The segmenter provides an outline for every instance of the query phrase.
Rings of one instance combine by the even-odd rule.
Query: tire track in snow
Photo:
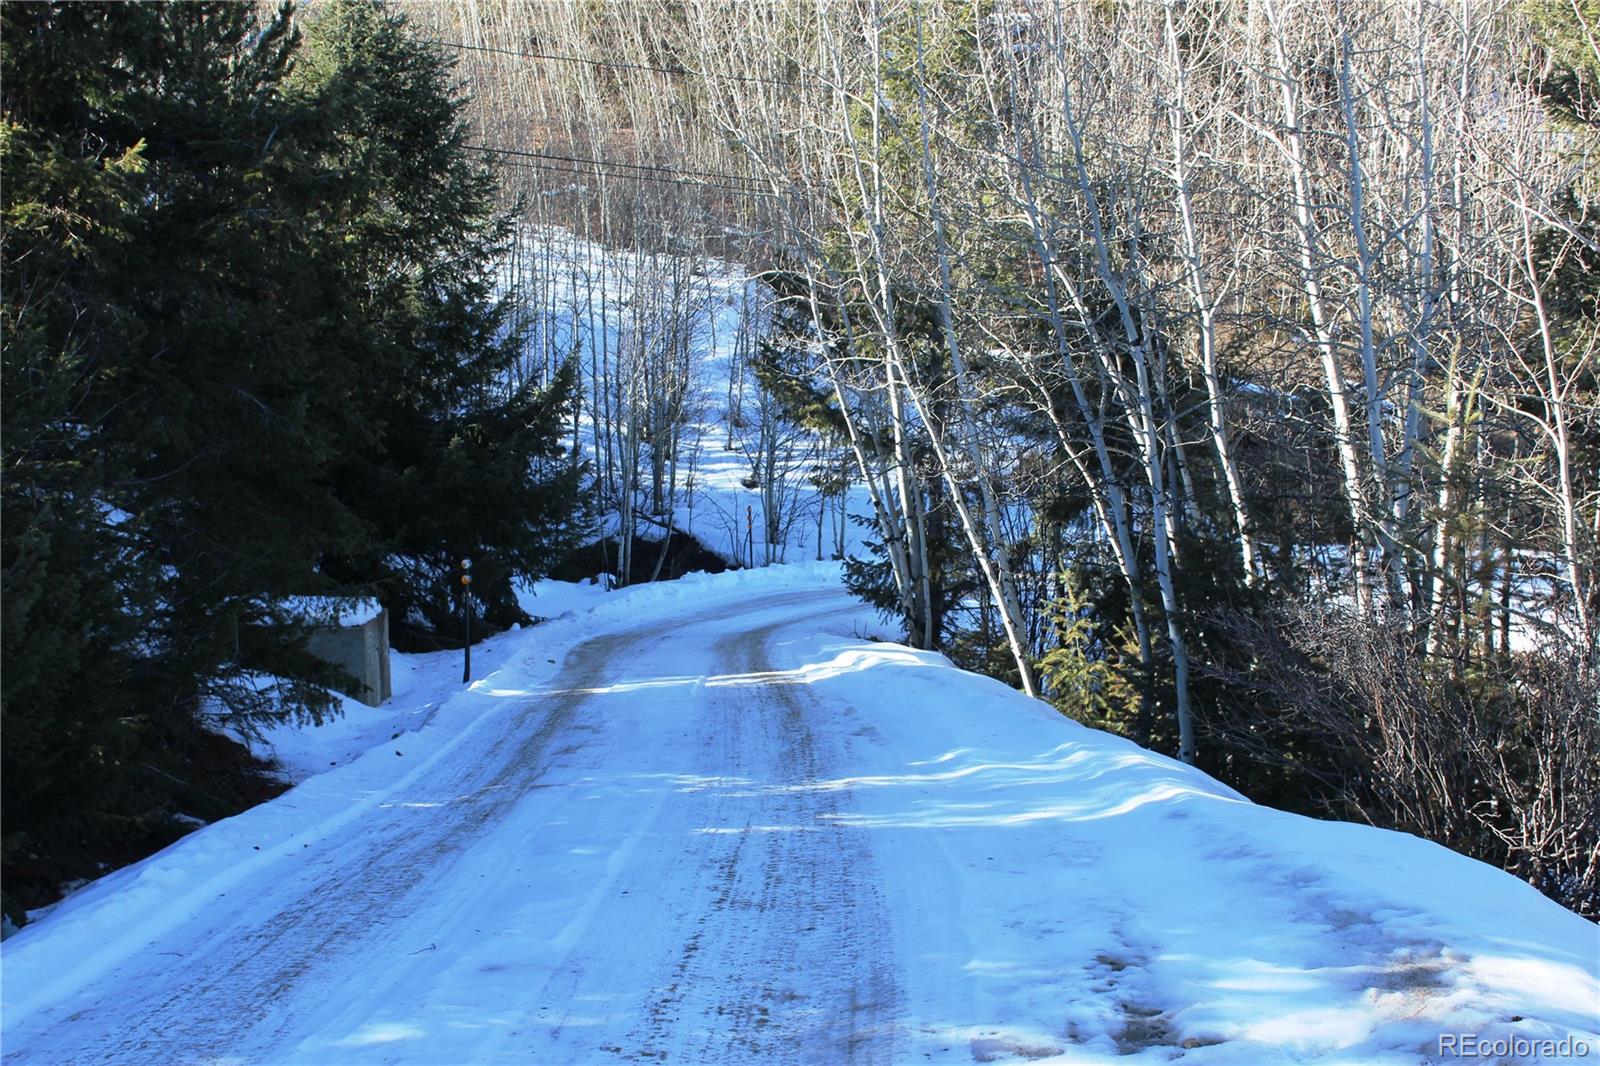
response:
[[[478,1045],[497,1061],[541,1061],[534,1047],[549,1035],[552,1008],[575,1021],[564,1044],[591,1062],[605,1051],[643,1060],[671,1051],[676,1059],[874,1062],[892,1057],[897,991],[876,867],[862,831],[827,822],[849,795],[808,788],[827,772],[846,739],[816,734],[811,723],[830,713],[770,670],[767,645],[780,629],[806,619],[807,600],[820,602],[813,618],[837,609],[837,597],[787,593],[690,615],[669,629],[657,625],[596,637],[572,649],[557,676],[524,708],[500,716],[452,757],[349,826],[229,893],[251,899],[235,913],[221,896],[179,935],[165,936],[58,1008],[44,1009],[7,1037],[8,1064],[270,1062],[341,1055],[325,1041],[394,1005],[387,997],[436,965],[425,947],[439,912],[428,908],[456,870],[548,816],[540,792],[572,775],[548,773],[577,759],[598,762],[649,738],[618,738],[590,701],[641,698],[602,694],[642,661],[673,656],[650,650],[678,639],[716,674],[749,681],[700,690],[660,724],[667,729],[692,730],[710,789],[671,794],[635,829],[639,851],[618,852],[619,869],[577,918],[557,977],[529,987],[520,1007],[524,1023]],[[618,1019],[639,1018],[627,1047],[603,1047],[606,1026],[584,1027],[582,995],[605,981],[618,999],[650,1007]],[[665,914],[651,890],[673,879],[700,889],[680,896],[687,913]],[[664,956],[654,967],[613,924],[658,938]],[[744,615],[758,628],[710,642],[729,628],[710,623]],[[407,1057],[398,1044],[350,1051],[357,1059]]]
[[[680,946],[667,984],[654,995],[632,1037],[633,1057],[657,1061],[682,1044],[687,1024],[702,1034],[690,1053],[696,1062],[888,1062],[894,1055],[900,993],[878,870],[864,830],[840,825],[836,817],[849,803],[849,791],[816,787],[833,775],[843,741],[818,728],[832,711],[807,696],[792,676],[773,670],[768,650],[776,634],[798,622],[792,618],[720,639],[712,659],[728,672],[707,684],[713,710],[704,749],[708,768],[735,783],[699,792],[701,824],[694,836],[708,904]]]
[[[508,720],[479,757],[446,761],[410,791],[442,807],[387,806],[361,821],[358,841],[341,835],[309,850],[279,908],[238,925],[220,916],[202,953],[180,957],[159,953],[132,960],[84,993],[93,1005],[66,1012],[45,1012],[19,1033],[10,1035],[7,1063],[134,1063],[256,1060],[287,1039],[299,1018],[287,1004],[339,995],[336,961],[354,945],[382,938],[386,928],[400,923],[429,892],[434,879],[447,876],[452,859],[475,843],[495,821],[534,790],[550,762],[549,748],[556,737],[583,746],[586,733],[570,728],[577,713],[625,651],[656,639],[639,630],[587,640],[569,652],[553,702],[529,706]],[[81,1027],[117,1034],[113,1041],[86,1048],[73,1031]],[[427,961],[401,957],[389,962],[398,968],[427,966]]]

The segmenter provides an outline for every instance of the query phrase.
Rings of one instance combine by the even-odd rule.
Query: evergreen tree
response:
[[[1539,270],[1548,278],[1548,300],[1562,381],[1573,387],[1568,403],[1580,416],[1572,419],[1569,462],[1579,499],[1594,500],[1600,492],[1600,376],[1594,355],[1600,350],[1600,185],[1600,3],[1595,0],[1530,0],[1529,9],[1537,40],[1546,57],[1540,89],[1545,105],[1562,136],[1562,152],[1569,164],[1570,184],[1556,207],[1561,223],[1545,228],[1538,245]],[[1600,612],[1600,594],[1594,575],[1600,572],[1600,526],[1579,521],[1575,530],[1580,567],[1589,574],[1589,615]],[[1600,634],[1589,633],[1591,662],[1600,651],[1595,645]]]
[[[399,617],[438,627],[452,618],[455,561],[470,555],[489,622],[518,621],[513,580],[543,572],[571,535],[575,474],[561,456],[561,423],[575,385],[569,368],[541,389],[514,372],[522,345],[496,292],[495,264],[508,238],[492,175],[471,159],[447,62],[376,5],[337,2],[322,10],[306,51],[286,7],[271,19],[235,3],[5,5],[3,18],[4,422],[4,860],[10,885],[24,864],[97,839],[131,840],[166,818],[203,716],[219,710],[244,726],[263,716],[322,714],[332,671],[314,660],[281,605],[296,594],[381,592]]]
[[[283,239],[296,207],[283,199],[273,133],[283,118],[273,91],[294,44],[286,13],[264,24],[235,4],[63,5],[7,5],[3,12],[4,320],[4,686],[6,862],[100,833],[136,833],[161,816],[159,779],[206,695],[244,694],[249,710],[264,706],[240,668],[240,622],[274,590],[274,577],[306,566],[306,552],[284,551],[275,534],[289,529],[308,539],[320,528],[315,487],[289,484],[312,438],[297,376],[307,365],[303,308],[276,315],[261,313],[292,246]],[[293,641],[282,635],[266,639],[293,654]]]
[[[376,581],[402,632],[413,626],[453,632],[458,560],[474,561],[473,593],[489,623],[503,626],[524,619],[514,597],[514,580],[541,575],[575,539],[576,478],[569,462],[561,462],[563,426],[575,396],[575,371],[568,366],[543,388],[517,370],[525,339],[512,327],[509,305],[497,293],[495,266],[509,247],[509,216],[497,208],[495,177],[466,149],[465,102],[451,83],[451,63],[437,49],[409,36],[403,17],[361,0],[338,0],[317,11],[308,28],[309,46],[293,85],[298,96],[318,103],[336,131],[322,165],[348,186],[338,202],[326,204],[322,223],[347,252],[324,283],[340,292],[344,313],[329,341],[353,375],[341,394],[362,409],[366,423],[334,468],[340,495],[366,524],[370,536],[364,549],[330,556],[326,569],[354,581]]]

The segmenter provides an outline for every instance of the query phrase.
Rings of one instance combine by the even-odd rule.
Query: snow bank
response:
[[[1408,834],[1313,819],[1258,806],[1199,771],[1077,723],[993,680],[962,672],[938,654],[821,635],[786,647],[793,673],[831,707],[871,709],[870,741],[887,749],[878,762],[889,769],[820,784],[852,795],[840,823],[869,830],[882,868],[915,867],[934,848],[954,873],[941,883],[899,884],[895,913],[947,915],[963,927],[930,937],[927,924],[897,945],[917,983],[907,996],[928,1019],[972,1018],[964,1027],[930,1025],[915,1057],[1100,1061],[1126,1056],[1230,1064],[1313,1061],[1364,1064],[1438,1061],[1441,1034],[1466,1034],[1524,1049],[1517,1061],[1563,1061],[1559,1040],[1600,1056],[1600,930],[1504,872]],[[936,972],[935,960],[960,962],[961,980]]]

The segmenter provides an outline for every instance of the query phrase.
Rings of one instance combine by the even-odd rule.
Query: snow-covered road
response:
[[[500,666],[427,726],[95,886],[4,945],[6,1063],[680,1062],[1107,1061],[1414,1063],[1434,1059],[1442,1032],[1533,1040],[1578,1035],[1600,1056],[1600,965],[1594,928],[1501,873],[1407,836],[1298,818],[1251,805],[1203,775],[1089,729],[936,657],[855,636],[865,617],[822,567],[781,578],[745,575],[645,593],[589,620],[571,618],[499,639]]]

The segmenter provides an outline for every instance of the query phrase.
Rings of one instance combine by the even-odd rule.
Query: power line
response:
[[[701,190],[717,190],[740,196],[771,198],[772,194],[749,189],[698,181],[690,181],[655,178],[647,175],[622,174],[610,176],[615,179],[629,179],[639,181],[652,181],[662,184],[673,184]],[[591,172],[542,165],[534,163],[524,163],[507,161],[504,165],[520,169],[534,170],[547,173],[568,175],[575,178],[594,177]]]
[[[677,178],[651,173],[635,173],[623,172],[607,175],[612,178],[680,185],[700,189],[716,189],[740,195],[769,198],[775,196],[771,191],[745,186],[729,185],[697,179]],[[543,162],[513,158],[497,160],[499,165],[583,177],[599,177],[598,171]]]
[[[715,189],[738,195],[767,198],[774,197],[772,192],[746,187],[733,186],[698,180],[681,179],[642,173],[623,173],[610,176],[616,178],[680,185],[698,189]],[[581,178],[596,176],[590,171],[535,161],[514,159],[506,159],[498,161],[504,166],[568,175]]]
[[[573,63],[605,68],[635,70],[659,73],[675,76],[702,76],[703,72],[696,71],[681,67],[665,67],[646,64],[627,63],[560,54],[531,52],[433,39],[426,39],[428,43],[451,48],[510,56],[524,59]],[[728,74],[718,74],[713,77],[731,81],[777,85],[786,88],[795,88],[795,82],[766,77]]]
[[[558,161],[572,164],[653,172],[662,172],[672,175],[686,175],[750,185],[755,192],[767,192],[758,179],[729,173],[685,169],[668,165],[644,164],[569,156],[559,154],[472,144],[466,144],[466,149],[521,158]]]

